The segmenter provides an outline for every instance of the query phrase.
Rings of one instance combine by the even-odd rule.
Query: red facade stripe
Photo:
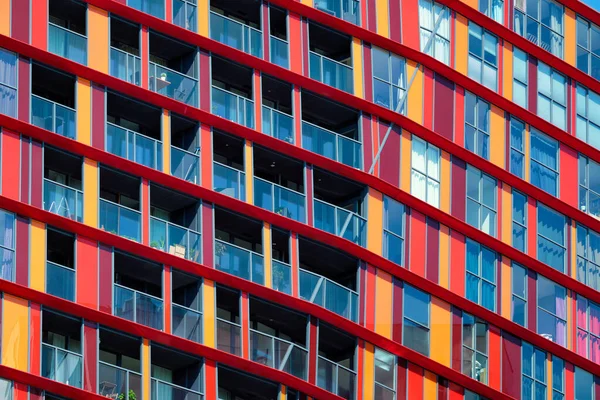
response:
[[[29,94],[31,90],[30,87],[30,60],[19,56],[18,63],[18,111],[17,113],[20,120],[28,123],[30,119],[30,98]]]
[[[112,249],[106,246],[100,245],[96,251],[96,253],[90,256],[94,257],[99,260],[99,272],[98,276],[99,286],[99,305],[98,309],[102,312],[112,314],[113,310],[112,301],[112,294],[114,277],[113,270],[113,258]]]
[[[438,222],[428,218],[426,227],[427,231],[426,248],[426,278],[435,283],[439,283],[439,224]]]
[[[105,147],[105,118],[106,114],[105,107],[105,91],[103,87],[92,83],[92,92],[91,101],[92,105],[91,110],[92,115],[91,116],[91,140],[92,146],[103,150]]]
[[[83,389],[94,393],[98,387],[97,380],[98,350],[98,333],[96,324],[85,321],[83,328],[83,349],[84,371],[84,376]]]
[[[98,252],[97,243],[84,237],[77,237],[76,246],[77,261],[76,286],[77,291],[76,300],[79,304],[96,309],[98,308],[98,281],[99,277],[98,262]],[[107,284],[113,282],[111,273],[110,280]],[[109,276],[102,276],[103,279]],[[112,267],[112,257],[110,261]],[[99,285],[103,285],[102,280]]]
[[[521,344],[520,340],[506,333],[503,333],[502,342],[502,392],[518,400],[520,400],[521,396]]]
[[[29,355],[30,357],[29,372],[39,375],[40,374],[41,358],[41,334],[42,330],[41,319],[41,308],[39,304],[34,303],[30,303],[29,308],[30,317],[29,336]]]
[[[24,202],[29,203],[30,199],[29,195],[30,179],[30,151],[31,144],[30,139],[26,137],[22,137],[21,140],[21,182],[20,187],[21,191],[20,196],[21,201]]]
[[[41,208],[42,206],[43,171],[43,167],[42,163],[43,157],[43,148],[41,143],[32,139],[31,146],[31,205]]]

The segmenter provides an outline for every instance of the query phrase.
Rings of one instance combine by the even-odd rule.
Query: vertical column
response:
[[[199,53],[199,71],[199,87],[206,89],[204,90],[200,90],[200,109],[201,109],[207,112],[211,112],[211,72],[211,59],[209,53],[201,50]]]
[[[216,347],[215,330],[216,293],[215,282],[205,279],[204,278],[203,285],[203,324],[204,328],[203,333],[203,344],[209,347]],[[207,398],[209,398],[207,393]],[[207,380],[208,382],[208,375]]]
[[[393,283],[393,311],[392,322],[393,320],[392,335],[392,340],[398,343],[402,343],[402,336],[403,314],[403,283],[400,279],[394,278],[392,283]]]
[[[424,388],[423,390],[424,394],[424,398],[431,399],[436,398],[437,392],[437,376],[433,373],[429,371],[425,370],[424,373]]]
[[[512,243],[512,188],[508,185],[502,182],[501,195],[501,205],[502,217],[500,221],[501,235],[500,239],[505,243],[511,245]]]
[[[393,292],[392,276],[383,270],[377,269],[376,272],[375,313],[375,332],[389,339],[392,338],[393,313],[391,298],[392,300]]]
[[[21,143],[19,135],[7,129],[3,128],[1,131],[2,137],[2,156],[0,161],[2,165],[2,181],[1,179],[2,188],[1,193],[5,196],[18,201],[20,192],[20,151]]]
[[[142,218],[141,227],[141,233],[142,243],[149,246],[149,226],[150,204],[150,193],[149,182],[146,178],[142,178],[141,183],[141,220]]]
[[[150,394],[151,378],[151,360],[150,345],[149,340],[144,338],[142,341],[142,355],[141,359],[142,381],[142,400],[150,400],[151,398]]]
[[[308,373],[308,382],[312,384],[316,384],[316,369],[318,350],[317,342],[318,338],[317,337],[318,333],[317,326],[318,320],[314,317],[310,315],[309,328],[309,352],[308,356],[309,358],[308,362],[309,366]]]
[[[572,66],[576,66],[576,45],[577,41],[576,37],[577,31],[576,13],[572,10],[568,8],[565,8],[564,19],[564,60]]]
[[[448,152],[441,150],[440,165],[441,174],[440,185],[440,209],[446,213],[450,213],[451,184],[451,156]]]
[[[382,255],[383,239],[383,195],[379,192],[369,187],[367,204],[368,208],[367,231],[367,249],[372,252],[378,255]]]
[[[573,177],[577,176],[578,170],[578,153],[571,148],[561,143],[559,146],[560,150],[559,160],[560,164],[560,171],[563,177]],[[578,208],[578,183],[577,179],[560,179],[560,199],[566,203],[574,207]]]
[[[241,292],[241,299],[240,318],[241,324],[242,346],[242,357],[248,359],[249,357],[249,338],[250,318],[249,301],[249,297],[247,292]]]
[[[435,283],[439,283],[439,266],[440,262],[439,258],[440,254],[439,252],[440,248],[440,224],[436,221],[430,218],[426,218],[426,258],[425,275],[427,279]]]
[[[41,208],[42,206],[43,171],[43,144],[32,139],[31,146],[31,194],[30,192],[31,205]]]
[[[163,280],[164,284],[163,294],[164,308],[164,331],[170,334],[172,330],[171,323],[172,301],[172,270],[171,266],[164,265],[164,276]]]
[[[511,320],[512,279],[512,271],[511,262],[509,258],[505,256],[502,256],[501,267],[501,310],[501,315],[507,319]]]
[[[363,305],[365,312],[365,318],[364,320],[366,328],[372,331],[375,331],[375,307],[376,285],[376,277],[377,271],[375,267],[369,264],[367,264],[365,276],[365,291],[364,296],[360,296],[363,300]]]
[[[536,333],[537,327],[537,287],[537,275],[534,271],[528,270],[527,283],[527,293],[528,297],[527,308],[527,328],[532,331]]]
[[[18,62],[18,89],[19,93],[18,100],[18,119],[25,122],[29,122],[30,118],[30,108],[31,78],[30,69],[31,63],[29,59],[23,57],[19,57]]]
[[[268,61],[270,60],[270,22],[269,7],[266,3],[262,3],[261,8],[262,19],[263,45],[263,58]]]
[[[401,30],[403,23],[402,19],[401,2],[400,0],[389,0],[390,27],[390,39],[391,39],[397,42],[401,42]],[[416,13],[412,15],[417,15]]]
[[[372,87],[373,83],[372,60],[372,52],[371,45],[367,43],[362,43],[361,49],[363,50],[363,57],[364,79],[363,83],[364,87],[364,98],[369,101],[373,101],[373,89]]]
[[[30,180],[31,148],[31,138],[25,136],[21,136],[21,156],[20,173],[21,177],[20,190],[20,201],[26,203],[30,203]]]
[[[76,245],[76,253],[77,257],[76,264],[76,299],[77,303],[93,309],[98,309],[99,278],[98,255],[98,243],[82,236],[77,236]]]
[[[451,347],[451,323],[452,317],[450,304],[443,301],[436,297],[432,296],[431,299],[431,341],[430,339],[431,347],[430,352],[432,359],[448,367],[451,367],[451,355],[450,351]]]
[[[261,76],[261,72],[258,70],[253,70],[253,76],[254,98],[254,103],[255,125],[255,129],[260,132],[262,132],[262,95]]]
[[[537,113],[537,59],[536,59],[530,55],[528,57],[528,98],[527,105],[529,111],[535,114]]]
[[[407,101],[407,116],[414,121],[420,124],[423,124],[423,93],[424,81],[422,69],[420,67],[417,72],[414,80],[411,86],[408,90]],[[407,60],[407,76],[412,76],[413,72],[417,68],[417,64],[411,60]]]
[[[501,168],[505,168],[505,132],[506,134],[504,111],[494,105],[491,106],[490,141],[490,161]]]
[[[302,21],[301,16],[293,13],[289,13],[288,16],[289,41],[290,57],[290,69],[294,72],[302,74],[303,68],[303,50],[305,46],[308,47],[308,44],[303,43],[302,39],[301,30]]]
[[[166,22],[171,23],[172,23],[173,10],[173,6],[172,1],[174,0],[165,0],[165,18]]]
[[[26,286],[29,286],[29,244],[30,236],[29,231],[30,227],[30,223],[29,219],[17,215],[16,222],[16,283]]]
[[[305,164],[305,178],[306,196],[307,224],[310,226],[314,226],[313,205],[314,193],[314,189],[313,166],[309,164]]]
[[[216,399],[218,390],[217,387],[217,368],[216,364],[213,360],[205,359],[205,365],[204,363],[205,373],[205,391],[206,399]],[[279,399],[281,400],[286,400],[285,399]]]
[[[363,356],[364,354],[363,361],[363,383],[365,390],[363,390],[363,400],[377,400],[374,396],[374,390],[372,389],[375,385],[375,378],[374,376],[375,368],[374,364],[375,360],[374,353],[375,349],[373,344],[366,342],[364,347]],[[359,348],[359,351],[363,350]]]
[[[354,93],[357,97],[364,98],[363,77],[363,65],[362,48],[362,44],[361,40],[353,37],[352,40],[352,58],[353,66],[354,88]]]
[[[272,233],[270,224],[265,222],[263,228],[263,242],[264,264],[264,278],[265,280],[264,285],[269,288],[272,288]]]
[[[425,254],[426,249],[424,245],[426,242],[426,217],[413,209],[410,216],[410,229],[407,234],[410,235],[410,265],[406,265],[411,271],[422,277],[425,277],[425,263],[426,259]]]
[[[113,282],[113,259],[112,248],[101,245],[99,247],[99,256],[97,256],[99,264],[99,271],[98,275],[99,285],[99,310],[111,314],[113,310],[112,304]],[[80,238],[78,238],[79,243]]]
[[[439,239],[439,285],[447,289],[449,288],[449,278],[450,254],[449,250],[450,238],[450,231],[448,227],[444,225],[440,224]]]
[[[527,216],[526,224],[527,228],[527,254],[533,258],[537,258],[537,204],[536,200],[530,197],[526,200],[528,200],[526,216]]]
[[[210,203],[202,202],[202,260],[203,264],[209,267],[214,268],[214,252],[213,239],[214,235],[213,231],[214,225],[214,220],[213,205]]]
[[[209,37],[209,0],[197,0],[197,19],[198,33],[203,36]]]
[[[292,297],[299,297],[299,263],[298,238],[296,233],[292,231],[291,236],[291,254],[290,258],[291,264],[291,277]]]
[[[401,30],[402,28],[402,43],[416,50],[420,51],[420,30],[418,16],[418,0],[406,0],[401,2],[402,8],[402,13],[404,17],[402,21]],[[413,17],[406,18],[406,16],[411,16]]]
[[[501,330],[497,327],[490,324],[489,331],[489,351],[488,382],[489,386],[497,390],[501,390]]]
[[[91,93],[92,114],[91,117],[91,145],[96,148],[103,150],[105,149],[105,114],[106,116],[105,107],[105,88],[92,82]]]
[[[4,293],[2,305],[2,343],[1,364],[10,367],[26,372],[28,371],[28,354],[29,326],[29,301]]]
[[[89,321],[84,321],[84,328],[83,332],[84,338],[83,349],[84,371],[84,376],[83,389],[88,391],[95,392],[98,386],[97,379],[98,351],[98,333],[97,324]]]
[[[423,95],[424,99],[423,106],[423,126],[428,129],[433,130],[433,111],[435,98],[434,93],[434,73],[431,69],[423,67]]]
[[[513,45],[505,41],[504,40],[504,45],[501,50],[503,53],[503,95],[507,100],[513,101]]]
[[[141,33],[141,66],[142,72],[141,76],[142,78],[141,85],[143,89],[148,89],[149,83],[149,31],[147,26],[142,26]]]
[[[87,158],[84,158],[83,173],[83,185],[84,211],[83,220],[86,225],[103,229],[103,226],[98,226],[99,179],[99,174],[97,162]]]
[[[464,126],[465,96],[465,92],[463,88],[459,86],[456,86],[455,93],[455,116],[458,116],[458,118],[454,118],[454,142],[460,146],[464,146]]]
[[[90,67],[106,74],[109,72],[109,61],[108,57],[109,51],[109,25],[108,12],[92,5],[88,5],[88,62]]]
[[[302,144],[302,117],[301,94],[300,87],[294,85],[293,88],[292,98],[293,102],[294,129],[295,131],[295,145],[301,148]]]
[[[424,372],[423,368],[412,363],[408,363],[408,386],[408,393],[416,399],[425,399],[424,392],[424,386],[423,376]]]
[[[157,154],[157,158],[162,156],[162,171],[167,174],[171,174],[171,163],[170,159],[171,141],[171,118],[170,113],[167,109],[163,109],[162,120],[162,155]]]
[[[77,99],[76,101],[77,105],[76,122],[77,126],[76,131],[76,137],[78,141],[87,145],[91,145],[91,84],[88,80],[78,77],[76,87]]]
[[[30,27],[29,22],[29,1],[17,0],[12,0],[12,4],[11,7],[12,11],[11,20],[12,24],[11,29],[11,37],[29,44],[29,31]]]
[[[452,204],[451,211],[453,215],[463,221],[465,220],[466,211],[465,206],[464,199],[466,191],[466,165],[464,161],[453,156],[452,161]]]
[[[412,138],[412,134],[403,129],[400,141],[401,153],[400,157],[401,159],[400,188],[404,191],[410,193],[411,181],[411,163],[412,144],[411,142]]]
[[[455,307],[451,307],[452,313],[452,334],[451,338],[452,342],[451,346],[452,358],[451,364],[452,369],[458,371],[462,371],[462,311]]]
[[[451,257],[450,286],[450,290],[453,292],[461,295],[465,293],[465,237],[461,234],[455,231],[451,231],[451,247],[450,251]]]
[[[253,191],[253,145],[251,141],[245,139],[244,156],[245,166],[244,170],[245,170],[246,202],[250,204],[254,204]]]
[[[287,390],[286,386],[282,385],[280,385],[280,387],[279,400],[287,400]]]
[[[307,76],[311,75],[309,73],[310,68],[309,65],[309,51],[310,45],[309,47],[308,22],[305,18],[301,22],[301,29],[299,33],[302,40],[302,44],[301,51],[302,57],[303,75]]]
[[[29,313],[30,315],[30,319],[29,356],[30,356],[29,363],[29,372],[36,375],[41,375],[40,371],[41,369],[41,334],[42,330],[41,321],[41,305],[34,303],[30,303]]]
[[[43,50],[47,50],[48,34],[48,0],[31,0],[31,21],[32,45]],[[8,12],[5,13],[0,11],[0,15],[10,16]],[[9,24],[0,23],[0,26],[9,26]],[[3,2],[7,2],[7,0],[2,0]]]
[[[396,125],[394,125],[389,135],[386,143],[381,152],[379,168],[380,170],[380,178],[396,187],[400,187],[400,181],[401,161],[399,155],[401,152],[401,139],[402,131],[400,127]],[[389,125],[382,123],[379,124],[378,141],[378,147],[380,147],[385,137]],[[367,165],[365,169],[370,168]]]
[[[212,137],[211,128],[206,125],[201,125],[200,130],[200,146],[201,150],[200,154],[201,172],[201,186],[202,186],[211,190],[213,189],[213,185],[212,181],[213,177],[213,165],[212,142]]]
[[[31,246],[29,247],[30,259],[30,280],[29,285],[31,288],[41,292],[45,292],[46,272],[45,263],[46,265],[46,225],[43,223],[32,219],[30,228]]]
[[[468,72],[467,64],[468,54],[468,20],[463,16],[459,14],[456,14],[455,25],[455,69],[459,72],[466,76]]]

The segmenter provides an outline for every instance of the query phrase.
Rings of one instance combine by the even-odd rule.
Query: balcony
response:
[[[326,390],[337,394],[346,399],[351,399],[355,398],[356,372],[344,367],[321,356],[318,356],[317,364],[318,386]]]
[[[240,302],[240,293],[241,292],[218,285],[216,291],[217,306],[216,325],[217,349],[239,356],[241,356],[241,339]]]
[[[43,197],[43,207],[45,210],[82,223],[83,213],[82,172],[82,158],[49,146],[45,146],[43,160],[44,164]]]
[[[293,117],[279,111],[263,105],[262,110],[262,120],[263,124],[262,128],[263,132],[273,137],[293,144],[295,140],[293,133]]]
[[[127,5],[138,10],[143,12],[154,16],[160,19],[165,19],[165,4],[164,0],[127,0]]]
[[[110,75],[136,85],[141,86],[140,30],[140,26],[111,15],[110,18]]]
[[[366,219],[354,213],[319,200],[315,198],[314,203],[314,223],[317,228],[342,237],[362,246],[366,246]]]
[[[71,301],[75,301],[75,273],[74,269],[50,262],[51,261],[46,261],[46,293]]]
[[[141,241],[141,213],[138,211],[100,198],[100,222],[101,228],[109,232],[137,242]]]
[[[98,375],[100,383],[99,388],[99,395],[120,400],[121,398],[125,399],[140,398],[142,391],[142,375],[123,368],[118,367],[99,361],[98,368]]]
[[[318,347],[319,353],[317,361],[317,386],[333,393],[347,400],[354,400],[356,397],[356,367],[355,363],[356,343],[356,339],[341,331],[320,321],[319,326],[319,334]]]
[[[201,238],[200,234],[189,229],[186,229],[152,216],[150,219],[151,243],[151,247],[167,252],[170,254],[177,255],[195,262],[200,262],[200,250]]]
[[[86,66],[87,62],[87,39],[86,34],[87,8],[85,4],[72,0],[50,0],[48,7],[49,16],[48,31],[48,51]]]
[[[356,25],[359,25],[360,2],[357,0],[315,0],[315,8],[316,8],[329,14],[345,20]]]
[[[236,169],[219,163],[215,161],[213,164],[213,180],[214,190],[216,191],[238,199],[245,202],[245,173]]]
[[[202,344],[202,303],[201,280],[196,277],[176,270],[172,270],[172,331],[174,335]]]
[[[270,4],[269,6],[270,50],[270,61],[275,64],[287,69],[289,66],[289,44],[287,38],[287,33],[288,29],[287,24],[287,11],[283,9],[274,6]]]
[[[219,400],[240,400],[244,399],[261,400],[268,400],[279,399],[280,386],[278,382],[274,382],[252,374],[230,368],[220,363],[217,368],[218,396]],[[290,387],[285,387],[288,394],[287,399],[296,400],[296,398],[289,396]]]
[[[294,128],[294,120],[292,114],[292,86],[288,83],[264,74],[261,81],[262,85],[262,131],[270,136],[287,142],[293,144],[295,143]]]
[[[212,105],[211,109],[212,113],[218,116],[245,126],[250,128],[254,128],[254,115],[253,86],[253,70],[249,68],[219,57],[214,55],[211,57],[212,69]]]
[[[83,373],[81,346],[82,324],[80,320],[46,309],[42,309],[42,342],[41,371],[43,377],[65,384],[82,389]]]
[[[202,361],[195,356],[158,345],[153,343],[151,349],[151,400],[158,400],[176,399],[195,400],[203,400],[203,395],[202,390],[203,386]]]
[[[112,399],[123,400],[141,399],[142,395],[141,354],[141,342],[140,338],[130,336],[101,326],[98,330],[99,334],[98,387],[98,395]]]
[[[358,141],[344,136],[320,127],[316,125],[303,121],[302,124],[302,133],[303,147],[308,150],[312,151],[323,156],[340,162],[355,168],[360,168],[361,162],[361,152],[362,144]]]
[[[204,399],[201,393],[197,392],[160,380],[156,378],[152,378],[151,382],[152,400],[171,399],[200,400]]]
[[[47,179],[44,179],[44,208],[45,210],[82,223],[83,205],[82,198],[83,193],[80,191]]]
[[[356,322],[358,317],[358,293],[334,282],[322,276],[300,269],[299,274],[300,297],[310,302],[318,305],[346,318]]]
[[[240,0],[233,2],[225,0],[210,0],[210,38],[262,59],[262,49],[263,43],[261,27],[261,2],[254,0]]]
[[[292,219],[303,222],[305,221],[305,195],[295,192],[284,187],[256,177],[254,179],[255,201],[255,205]]]
[[[73,109],[32,94],[31,98],[32,116],[32,123],[39,127],[72,139],[75,139],[75,115],[76,111]]]
[[[114,287],[114,296],[115,302],[114,311],[114,315],[144,325],[157,329],[162,330],[163,308],[163,303],[162,299],[115,284]]]
[[[212,112],[221,117],[245,126],[254,127],[254,102],[251,100],[223,89],[213,86],[212,89],[212,102],[213,100]]]
[[[141,134],[118,126],[107,122],[106,126],[107,144],[107,151],[111,153],[154,169],[162,170],[162,143],[155,139],[149,138]]]
[[[101,229],[134,241],[140,242],[141,238],[140,187],[140,179],[102,166],[101,165],[100,172],[99,225]]]
[[[351,67],[314,52],[310,50],[309,54],[310,74],[310,78],[314,79],[328,85],[353,94],[353,71]]]
[[[309,21],[309,36],[310,40],[309,47],[309,66],[310,78],[317,80],[325,84],[353,94],[352,49],[351,51],[352,38]]]
[[[193,32],[197,32],[197,11],[196,0],[173,0],[173,23],[176,25],[191,31]]]
[[[42,357],[43,369],[42,373],[43,377],[57,381],[61,383],[81,388],[82,386],[82,355],[72,352],[42,342]]]
[[[71,301],[75,301],[75,237],[71,234],[48,227],[46,234],[46,293]]]
[[[245,175],[244,170],[245,164],[244,160],[245,156],[245,145],[243,140],[238,137],[216,131],[213,131],[213,155],[214,159],[213,166],[213,190],[218,192],[240,200],[245,202],[246,198]]]
[[[220,240],[215,239],[216,268],[220,270],[254,282],[260,283],[264,282],[264,260],[262,255]]]
[[[200,150],[199,125],[197,121],[193,121],[173,113],[171,113],[171,167],[170,169],[171,175],[195,184],[200,184],[200,157],[199,159]]]

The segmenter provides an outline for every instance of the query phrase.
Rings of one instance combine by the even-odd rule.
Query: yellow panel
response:
[[[574,266],[577,266],[577,244],[576,237],[577,231],[576,233],[577,223],[573,220],[570,227],[571,231],[571,238],[573,238],[571,241],[571,266],[573,266],[571,269],[571,276],[573,279],[577,279],[577,268]]]
[[[86,158],[84,160],[84,179],[83,183],[84,211],[84,223],[93,227],[98,227],[98,197],[99,199],[98,190],[98,166],[96,161]]]
[[[45,291],[45,275],[46,267],[45,269],[46,251],[46,225],[43,223],[38,221],[32,220],[30,230],[31,241],[30,248],[30,287],[36,290],[43,292]]]
[[[379,269],[378,268],[376,277],[375,308],[375,332],[391,340],[392,328],[392,293],[393,287],[391,275]]]
[[[450,202],[451,197],[450,193],[451,181],[451,166],[450,155],[448,152],[441,150],[441,183],[440,181],[441,188],[441,200],[440,202],[441,210],[447,213],[450,213]]]
[[[0,0],[0,34],[7,36],[10,36],[10,27],[11,19],[10,20],[11,11],[10,13],[11,0]]]
[[[460,0],[464,3],[470,6],[471,8],[478,9],[478,0]]]
[[[512,190],[510,186],[505,183],[502,183],[502,203],[501,236],[501,240],[505,243],[511,245],[512,243]]]
[[[503,86],[503,96],[509,100],[513,102],[513,95],[512,91],[513,83],[513,48],[511,43],[505,42],[503,49],[503,63],[504,67]]]
[[[197,0],[197,10],[198,22],[197,20],[198,33],[206,37],[209,37],[209,0]]]
[[[564,21],[564,38],[563,42],[565,47],[564,52],[564,60],[572,66],[576,66],[576,16],[575,12],[568,8],[565,8]]]
[[[425,369],[424,378],[424,399],[437,399],[437,376],[433,373]]]
[[[287,390],[286,386],[282,385],[280,386],[280,390],[279,399],[277,400],[287,400]]]
[[[203,344],[210,347],[216,347],[215,338],[215,285],[213,281],[204,279],[203,284],[203,321],[204,331],[203,329],[204,337]]]
[[[379,255],[382,255],[383,215],[383,195],[379,192],[369,187],[367,206],[368,204],[367,235],[367,249],[372,252]]]
[[[246,139],[245,146],[245,175],[246,197],[246,201],[251,204],[253,204],[253,153],[252,142]]]
[[[511,319],[511,315],[512,285],[512,272],[511,261],[507,256],[502,256],[501,269],[501,283],[502,281],[501,290],[502,290],[501,297],[501,315],[507,319]]]
[[[411,161],[412,143],[411,145],[412,135],[408,132],[403,129],[401,139],[401,177],[400,188],[404,191],[410,193],[410,189],[411,185],[410,181],[411,177]]]
[[[170,113],[167,109],[163,109],[162,122],[162,137],[163,159],[163,172],[170,175],[170,165],[171,167],[170,159],[170,155],[171,147],[170,143],[171,139],[171,122]]]
[[[449,243],[450,239],[449,228],[444,225],[440,224],[439,245],[439,284],[444,288],[449,289],[449,259],[450,261]]]
[[[109,50],[109,25],[108,12],[92,5],[88,5],[88,62],[90,67],[97,70],[108,74],[109,62],[108,52]]]
[[[388,0],[376,0],[377,34],[381,35],[389,39],[389,15]]]
[[[456,41],[455,62],[455,69],[462,74],[467,75],[468,44],[468,21],[463,15],[457,14],[455,26]]]
[[[525,171],[525,181],[529,182],[530,180],[530,128],[528,124],[527,123],[524,135],[524,149]]]
[[[144,338],[143,340],[142,347],[142,400],[150,400],[150,390],[151,372],[151,368],[150,347],[149,340]]]
[[[29,329],[29,304],[27,300],[5,294],[3,300],[2,319],[2,365],[3,365],[27,372],[28,368],[28,351]]]
[[[407,116],[411,119],[418,123],[423,123],[423,74],[421,69],[419,69],[416,74],[415,78],[409,90],[407,98],[408,104],[408,108]],[[410,60],[407,60],[407,76],[411,77],[416,67],[416,63]]]
[[[352,48],[353,69],[354,83],[354,93],[357,97],[364,98],[363,83],[363,49],[361,40],[353,37]]]
[[[451,345],[450,341],[451,335],[451,309],[450,305],[436,297],[432,296],[431,301],[431,319],[430,323],[431,331],[431,346],[430,353],[432,359],[444,365],[449,367],[451,358],[450,353]]]
[[[363,400],[374,400],[374,383],[374,347],[371,343],[366,343],[364,353],[364,363],[363,382],[363,386],[365,389],[363,395]]]
[[[312,0],[301,0],[301,3],[307,5],[312,6]]]
[[[264,222],[263,237],[263,244],[264,266],[264,272],[265,286],[271,289],[272,285],[272,257],[271,253],[272,247],[272,242],[271,229],[270,224]]]
[[[504,150],[505,148],[505,124],[504,111],[495,105],[491,105],[490,143],[490,161],[499,167],[504,168],[505,162]]]
[[[90,82],[81,78],[77,78],[77,110],[76,114],[77,126],[77,140],[87,145],[91,145],[91,86]]]

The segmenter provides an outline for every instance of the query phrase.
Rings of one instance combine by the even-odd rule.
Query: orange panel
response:
[[[564,19],[564,40],[563,42],[565,47],[564,50],[564,60],[572,66],[576,66],[576,42],[577,44],[576,35],[576,13],[572,10],[568,8],[565,8]]]
[[[2,355],[1,353],[2,364],[26,372],[28,371],[28,351],[29,329],[29,301],[8,294],[4,294],[2,309]]]
[[[375,332],[391,340],[392,328],[392,303],[393,305],[392,296],[392,275],[383,271],[378,269],[376,279],[375,322]]]
[[[109,62],[108,58],[109,38],[109,27],[108,12],[92,5],[88,5],[88,61],[90,67],[104,73],[108,73]]]
[[[425,371],[424,382],[424,395],[423,399],[436,399],[437,393],[437,375],[429,371]]]
[[[456,56],[455,63],[455,69],[465,75],[467,75],[468,67],[467,69],[468,49],[468,20],[463,16],[457,13],[455,23],[455,52]]]
[[[420,124],[423,124],[423,93],[424,81],[422,69],[420,67],[412,84],[408,91],[407,102],[407,116],[414,121]],[[412,77],[413,72],[417,66],[417,64],[411,60],[407,60],[407,76]]]
[[[20,200],[19,196],[20,176],[20,136],[6,129],[2,129],[2,161],[2,195],[3,195],[15,200]]]
[[[505,124],[504,111],[492,104],[491,109],[490,139],[490,161],[499,167],[504,168],[505,160],[504,152],[505,146],[505,131],[506,133]]]
[[[451,305],[437,298],[432,296],[431,301],[431,313],[430,330],[431,339],[430,350],[431,358],[444,365],[450,367],[451,355],[450,351],[451,349]]]
[[[0,0],[0,34],[7,36],[10,36],[10,29],[11,17],[10,19],[11,13],[10,11],[11,7],[11,0]]]
[[[372,252],[379,255],[382,255],[383,217],[383,195],[379,192],[369,187],[367,204],[368,208],[367,235],[367,249]]]

